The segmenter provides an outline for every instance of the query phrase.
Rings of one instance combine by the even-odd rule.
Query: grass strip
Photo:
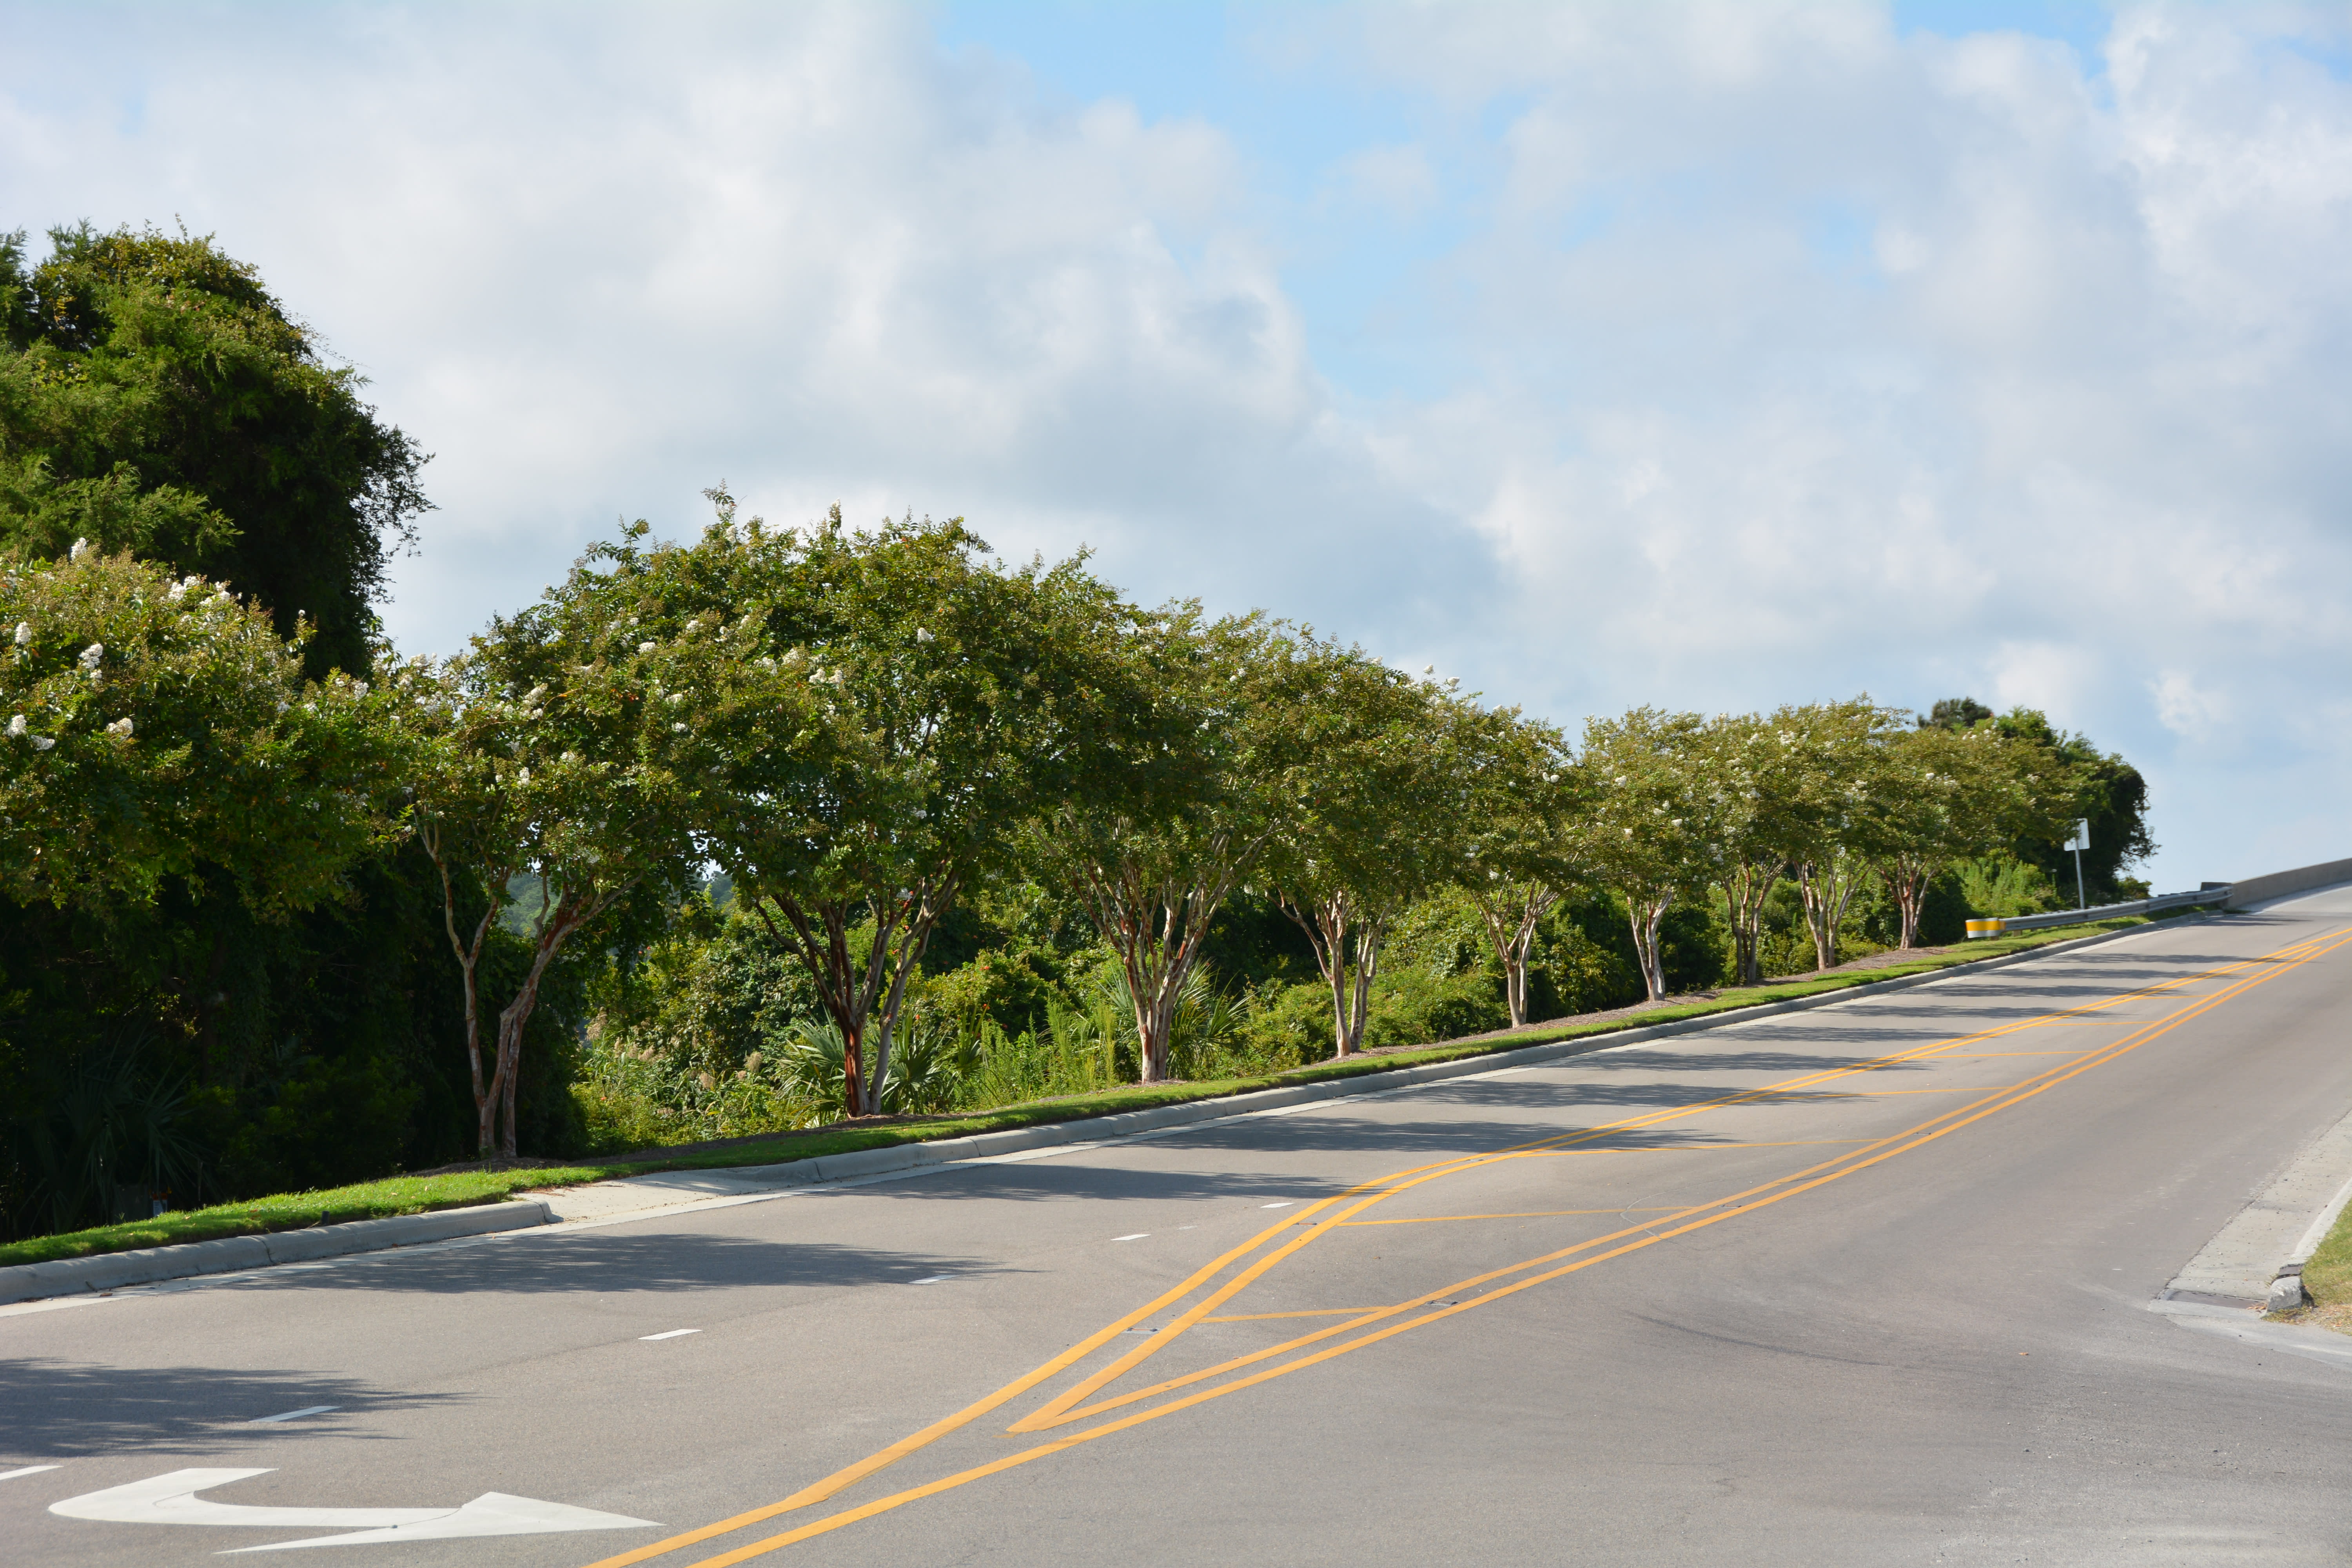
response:
[[[2305,1293],[2318,1308],[2352,1308],[2352,1206],[2347,1206],[2305,1267],[2302,1276]]]
[[[1329,1081],[1615,1033],[1871,984],[1978,962],[2102,931],[2151,923],[2144,917],[2123,917],[2080,926],[2030,931],[1969,944],[1966,949],[1874,970],[1784,980],[1723,991],[1712,997],[1599,1021],[1567,1021],[1477,1039],[1318,1063],[1277,1073],[1227,1079],[1134,1086],[991,1110],[866,1126],[822,1128],[778,1134],[772,1140],[683,1157],[623,1162],[588,1160],[568,1166],[394,1177],[324,1191],[277,1195],[0,1245],[0,1268],[478,1205],[539,1189],[667,1171],[758,1166],[876,1148],[1080,1120],[1304,1083]],[[2341,1223],[2312,1266],[2340,1246],[2345,1296],[2352,1300],[2352,1236]]]

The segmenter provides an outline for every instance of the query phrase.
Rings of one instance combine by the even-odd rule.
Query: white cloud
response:
[[[1339,162],[1334,175],[1340,198],[1403,220],[1420,216],[1438,197],[1438,177],[1425,150],[1414,145],[1381,145],[1359,150]]]
[[[1643,700],[1710,709],[1856,691],[1917,705],[1948,694],[2036,702],[2147,768],[2169,882],[2259,868],[2288,823],[2329,824],[2352,779],[2343,669],[2352,667],[2352,389],[2339,373],[2352,342],[2352,87],[2291,47],[2326,29],[2296,12],[2136,11],[2119,17],[2098,83],[2063,45],[2018,34],[1901,37],[1870,7],[1726,3],[1681,6],[1362,6],[1283,23],[1326,44],[1318,69],[1417,104],[1415,133],[1372,128],[1287,207],[1227,127],[1047,98],[1015,61],[935,47],[920,14],[877,7],[16,10],[0,83],[0,177],[19,221],[185,219],[242,255],[372,375],[384,410],[436,451],[425,557],[404,565],[392,624],[410,642],[440,647],[530,593],[618,514],[688,530],[717,479],[772,516],[959,511],[1009,550],[1097,545],[1105,570],[1139,593],[1269,605],[1565,721]],[[1284,267],[1336,201],[1455,237],[1411,272],[1408,319],[1444,345],[1428,395],[1363,398],[1327,380]],[[2273,837],[2253,847],[2231,792],[2260,793]]]

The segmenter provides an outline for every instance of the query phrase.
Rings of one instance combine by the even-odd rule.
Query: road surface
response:
[[[0,1316],[0,1560],[37,1564],[181,1563],[283,1542],[343,1542],[352,1564],[785,1564],[2340,1563],[2352,1554],[2352,1369],[2185,1329],[2145,1305],[2295,1150],[2352,1109],[2352,889],[1896,993],[1489,1076],[746,1205],[485,1239]]]

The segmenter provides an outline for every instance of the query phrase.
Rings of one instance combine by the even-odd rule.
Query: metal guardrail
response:
[[[2027,931],[2092,922],[2111,918],[2155,913],[2179,909],[2226,903],[2231,892],[2231,884],[2214,884],[2192,892],[2179,892],[2084,910],[2002,918],[1999,925],[2001,931]]]

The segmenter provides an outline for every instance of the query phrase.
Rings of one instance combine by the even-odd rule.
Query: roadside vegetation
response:
[[[1109,1088],[962,1114],[904,1115],[882,1121],[842,1122],[729,1142],[724,1148],[681,1146],[672,1154],[649,1146],[625,1158],[473,1169],[389,1179],[319,1192],[281,1195],[0,1244],[0,1267],[481,1204],[538,1190],[666,1171],[755,1166],[1215,1099],[1291,1084],[1354,1077],[1643,1027],[1843,990],[2078,939],[2088,931],[2118,931],[2148,922],[2141,917],[2126,917],[2001,938],[1947,952],[1922,952],[1904,963],[1754,987],[1739,987],[1600,1017],[1589,1016],[1420,1049],[1389,1049],[1258,1075]]]
[[[71,229],[36,265],[17,235],[0,252],[0,1241],[262,1228],[491,1196],[531,1158],[605,1171],[618,1154],[743,1137],[808,1152],[1083,1113],[1394,1063],[1404,1048],[1481,1050],[1547,1037],[1545,1023],[1649,1004],[1645,1022],[1882,952],[1929,962],[1969,918],[2073,905],[2069,826],[2090,817],[2089,901],[2145,891],[2124,873],[2150,849],[2139,774],[2028,709],[2000,715],[1961,698],[1918,715],[1860,697],[1717,716],[1645,709],[1566,730],[1273,616],[1131,605],[1083,559],[1008,564],[958,519],[773,526],[715,488],[703,526],[675,541],[640,521],[588,544],[572,571],[446,658],[401,653],[379,636],[369,606],[424,500],[421,455],[247,268],[198,237]],[[400,1174],[464,1163],[490,1168],[406,1185]]]

